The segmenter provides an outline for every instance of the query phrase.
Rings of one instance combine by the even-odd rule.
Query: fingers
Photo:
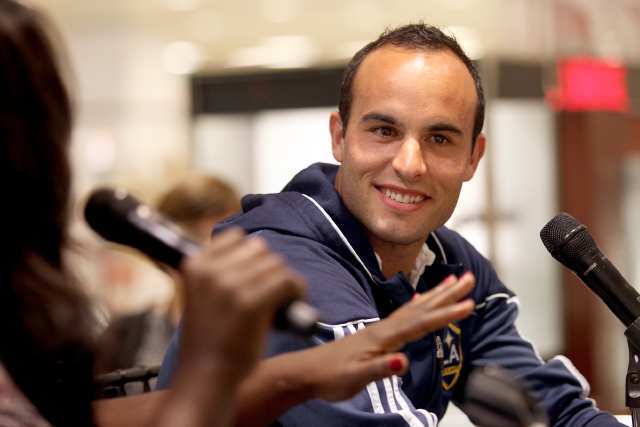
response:
[[[202,245],[201,251],[197,254],[193,256],[185,257],[182,262],[180,269],[183,273],[187,274],[191,272],[199,270],[204,265],[209,264],[210,260],[220,254],[223,254],[226,250],[238,246],[244,239],[245,234],[243,230],[239,228],[230,228],[212,238]]]
[[[256,283],[253,295],[257,304],[268,307],[273,311],[296,299],[300,299],[304,297],[306,287],[306,283],[299,277],[286,268],[267,273],[260,277],[260,284]]]
[[[449,323],[465,318],[473,312],[474,302],[470,299],[459,301],[473,289],[475,281],[474,276],[470,273],[466,273],[457,280],[454,276],[448,278],[430,292],[418,295],[411,301],[398,309],[386,319],[366,329],[369,335],[367,339],[371,339],[384,351],[393,351],[408,343],[445,326]]]
[[[424,297],[435,297],[446,291],[449,287],[457,281],[457,277],[453,274],[451,274],[444,279],[439,285],[432,289],[427,292],[420,294],[416,293],[413,298]]]
[[[222,241],[218,242],[218,234],[211,239],[210,244],[204,248],[203,255],[209,257],[215,265],[215,268],[222,271],[227,270],[242,271],[243,269],[252,267],[254,263],[272,254],[265,240],[258,236],[245,236],[243,231],[238,239],[237,230],[230,230],[231,236],[221,232],[219,236]]]
[[[391,317],[367,328],[364,332],[368,334],[368,338],[376,342],[375,346],[382,352],[396,351],[406,344],[416,340],[444,326],[450,322],[463,317],[466,310],[466,306],[460,307],[441,309],[422,316],[419,318],[406,319],[406,322],[398,322],[392,323]]]
[[[470,299],[466,300],[427,311],[416,312],[413,316],[408,316],[399,323],[386,325],[382,322],[378,322],[386,329],[387,334],[382,334],[384,342],[383,344],[387,350],[394,350],[400,348],[405,344],[420,338],[427,334],[443,327],[450,323],[467,317],[473,312],[475,305],[474,301]]]
[[[189,275],[194,273],[198,276],[214,276],[219,281],[230,281],[237,282],[249,280],[267,270],[279,268],[284,268],[284,263],[280,257],[270,252],[265,241],[258,237],[246,237],[244,232],[237,228],[232,228],[215,236],[203,246],[201,252],[186,259],[182,267],[183,272]]]
[[[440,308],[417,318],[414,326],[416,337],[417,338],[425,334],[425,330],[428,332],[442,328],[452,322],[466,318],[472,313],[475,307],[474,301],[470,299],[466,299],[457,303]]]
[[[442,283],[432,290],[423,294],[418,294],[410,303],[414,305],[421,305],[425,307],[439,307],[444,305],[451,304],[461,299],[471,291],[475,285],[475,278],[472,273],[468,272],[462,275],[459,279],[452,275],[445,279]]]
[[[257,304],[267,309],[273,310],[295,299],[302,298],[306,287],[305,282],[288,268],[283,257],[272,252],[265,241],[261,237],[251,236],[233,248],[228,248],[223,258],[219,260],[217,268],[222,270],[230,283],[232,282],[235,286],[245,285],[251,288],[250,298]]]
[[[202,254],[209,256],[223,253],[228,249],[236,246],[245,240],[246,233],[240,228],[236,227],[232,227],[214,236],[206,241],[202,246]]]
[[[200,253],[187,259],[181,268],[187,279],[187,293],[192,299],[207,298],[198,292],[206,289],[207,295],[215,291],[217,296],[228,301],[229,306],[235,305],[239,309],[254,316],[265,315],[288,302],[303,296],[306,287],[304,281],[287,267],[283,258],[270,250],[265,240],[258,236],[247,236],[240,228],[231,228],[213,237],[202,249]]]

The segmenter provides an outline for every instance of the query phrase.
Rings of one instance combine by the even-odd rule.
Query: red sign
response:
[[[557,67],[558,87],[547,91],[547,99],[555,109],[571,111],[611,111],[626,112],[629,108],[629,98],[626,79],[626,68],[621,62],[585,57],[561,59]]]

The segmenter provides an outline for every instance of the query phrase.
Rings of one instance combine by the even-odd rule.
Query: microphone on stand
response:
[[[625,404],[630,408],[634,427],[640,424],[640,295],[627,281],[600,250],[585,226],[567,213],[560,213],[550,220],[540,231],[540,236],[545,246],[554,258],[571,270],[606,304],[613,313],[626,327],[625,334],[627,338],[629,350],[629,361],[625,386]]]
[[[121,189],[99,188],[90,195],[84,210],[85,219],[92,229],[107,240],[135,248],[152,258],[178,270],[184,257],[193,256],[201,250],[200,245],[187,237],[177,226],[153,209]],[[316,330],[319,317],[315,309],[303,301],[295,300],[277,310],[274,320],[274,327],[304,336],[311,336]]]
[[[609,308],[627,328],[640,316],[640,295],[626,280],[600,250],[585,226],[567,213],[560,213],[550,220],[540,231],[541,240],[553,257],[566,267],[573,271]]]

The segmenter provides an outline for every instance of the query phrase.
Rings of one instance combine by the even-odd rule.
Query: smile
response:
[[[429,195],[415,191],[407,190],[392,186],[376,186],[381,200],[386,206],[396,212],[401,212],[410,213],[421,209],[430,198]]]
[[[394,191],[387,188],[380,189],[385,196],[394,201],[399,203],[408,204],[416,204],[421,202],[425,200],[425,196],[421,195],[417,195],[403,194],[399,192]]]

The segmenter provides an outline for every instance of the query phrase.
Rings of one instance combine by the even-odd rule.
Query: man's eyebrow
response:
[[[463,134],[462,130],[456,126],[449,123],[443,122],[439,122],[430,125],[425,128],[431,132],[450,132],[459,135]]]
[[[391,116],[387,115],[373,112],[374,113],[369,113],[364,115],[361,119],[361,122],[374,121],[380,121],[393,125],[394,125],[398,122]]]

